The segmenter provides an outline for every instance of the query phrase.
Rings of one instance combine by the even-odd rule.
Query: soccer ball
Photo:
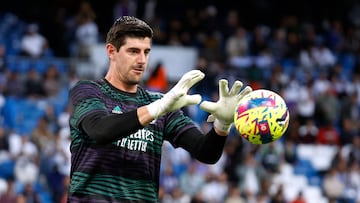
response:
[[[289,113],[288,108],[283,98],[278,94],[272,91],[264,89],[259,89],[251,92],[243,97],[240,101],[236,109],[235,108],[234,121],[235,127],[241,136],[250,142],[254,144],[264,144],[272,142],[280,138],[284,134],[288,127],[289,123]]]

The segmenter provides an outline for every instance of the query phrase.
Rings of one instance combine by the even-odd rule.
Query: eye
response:
[[[150,54],[150,49],[146,50],[145,51],[144,53],[146,56]]]
[[[130,49],[129,52],[133,54],[135,54],[139,52],[137,49]]]
[[[127,53],[131,55],[136,55],[140,53],[139,49],[133,48],[129,48],[128,50],[127,48]]]

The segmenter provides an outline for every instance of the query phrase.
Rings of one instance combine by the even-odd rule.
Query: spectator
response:
[[[39,194],[34,190],[34,186],[30,183],[26,183],[24,187],[24,191],[19,195],[18,203],[41,203],[41,200]]]
[[[229,189],[228,195],[226,197],[224,201],[224,203],[244,203],[246,202],[244,198],[241,195],[241,191],[238,187],[237,185],[231,185]]]
[[[288,163],[292,165],[296,164],[297,160],[298,162],[297,144],[295,141],[295,140],[290,139],[286,139],[283,143],[284,143],[284,160]],[[286,135],[287,134],[283,135],[286,136]]]
[[[56,169],[61,175],[65,177],[70,175],[70,162],[71,156],[69,148],[70,148],[70,130],[68,127],[67,129],[63,129],[58,132],[56,138],[55,149],[54,153],[51,157],[53,162],[56,167]]]
[[[166,164],[164,169],[163,170],[160,180],[160,186],[162,186],[164,188],[165,192],[170,193],[177,187],[179,186],[179,181],[175,173],[174,172],[172,165],[169,163],[167,164]]]
[[[318,132],[319,131],[318,127],[315,123],[313,119],[307,119],[304,124],[300,125],[299,129],[298,130],[298,140],[296,140],[300,143],[307,144],[312,144],[316,143]]]
[[[55,98],[58,94],[59,93],[62,86],[61,76],[56,66],[57,65],[50,65],[47,69],[45,73],[43,75],[43,84],[46,96],[49,98]]]
[[[165,200],[161,202],[163,203],[189,203],[191,198],[189,195],[184,193],[179,187],[175,187],[171,192],[171,196],[167,196],[169,197]]]
[[[263,166],[269,173],[269,174],[273,174],[279,172],[280,165],[283,159],[284,155],[284,150],[282,145],[278,142],[271,142],[266,145],[262,146],[259,150],[257,155]]]
[[[301,125],[304,125],[309,119],[313,119],[315,115],[316,102],[316,98],[313,93],[313,87],[314,85],[312,80],[303,86],[300,86],[296,92],[297,92],[296,110],[299,121]]]
[[[359,166],[360,164],[360,136],[358,135],[353,137],[352,142],[345,145],[341,148],[341,153],[343,157],[347,158],[347,159],[349,163],[356,162]]]
[[[227,174],[223,172],[224,173],[222,173],[218,175],[210,173],[207,174],[207,179],[202,188],[201,191],[203,197],[206,202],[216,203],[220,203],[223,202],[228,192],[228,178]]]
[[[287,48],[286,38],[287,34],[285,30],[281,28],[278,28],[273,31],[273,36],[269,39],[269,43],[268,44],[269,48],[273,54],[274,58],[276,62],[282,62],[280,61],[284,58]]]
[[[197,164],[198,163],[194,161],[188,166],[187,170],[182,173],[179,178],[179,185],[182,190],[183,191],[187,194],[191,196],[193,196],[198,192],[199,192],[205,181],[205,179],[204,175],[200,173],[196,170]]]
[[[0,163],[4,160],[8,160],[10,158],[9,153],[9,136],[4,127],[0,126]]]
[[[132,16],[136,16],[137,12],[137,1],[131,0],[117,0],[113,6],[113,20],[115,20],[119,18],[121,16],[125,16],[127,15]]]
[[[6,49],[6,46],[2,44],[0,44],[0,73],[2,73],[8,68],[7,65]]]
[[[359,202],[360,200],[360,164],[354,161],[350,162],[347,163],[349,163],[347,168],[346,175],[346,184],[345,199],[349,202]]]
[[[290,60],[297,61],[301,48],[301,43],[300,37],[298,33],[294,31],[289,31],[287,34],[286,42],[287,42],[288,47],[286,50],[284,59],[288,59]]]
[[[343,145],[350,144],[352,141],[354,136],[357,136],[360,131],[360,125],[359,121],[360,119],[360,115],[358,103],[357,99],[358,97],[356,92],[352,94],[345,97],[343,101],[340,103],[341,107],[341,120],[340,124],[341,128],[341,142]]]
[[[302,47],[299,53],[299,55],[298,59],[300,67],[305,71],[313,71],[316,67],[316,61],[313,55],[312,56],[312,52],[314,45],[309,43],[302,46],[305,46],[303,47]]]
[[[340,134],[338,130],[332,123],[328,122],[326,123],[320,127],[319,128],[318,134],[317,137],[317,143],[327,145],[331,145],[340,146]]]
[[[269,79],[265,84],[266,88],[267,88],[273,91],[281,93],[287,85],[289,81],[289,75],[284,72],[283,67],[281,64],[274,64],[276,65],[272,66],[271,73],[268,72],[270,72],[270,68],[264,69],[263,74],[266,79],[270,78]]]
[[[47,121],[49,130],[52,134],[55,134],[59,129],[58,120],[58,116],[59,116],[56,111],[54,105],[50,104],[52,103],[46,103],[48,104],[44,104],[43,109],[43,118]]]
[[[80,5],[80,7],[76,17],[76,22],[77,22],[76,26],[75,35],[75,45],[77,52],[76,50],[75,56],[82,58],[88,59],[90,55],[90,50],[91,46],[95,45],[98,43],[99,39],[99,32],[97,23],[95,21],[96,15],[89,1],[82,1]]]
[[[337,61],[336,57],[332,50],[330,50],[323,42],[319,42],[321,43],[315,45],[311,51],[311,53],[316,63],[316,64],[320,71],[328,71],[331,67],[335,65]]]
[[[44,36],[39,32],[39,28],[38,24],[32,23],[30,24],[29,24],[26,30],[26,33],[22,36],[21,41],[21,55],[28,56],[34,58],[38,58],[44,56],[49,56],[51,51],[49,46],[48,41],[45,36]]]
[[[236,30],[240,25],[241,24],[240,19],[240,15],[238,10],[234,8],[232,8],[228,10],[228,11],[225,15],[225,21],[223,26],[222,29],[221,29],[225,39],[228,39],[232,34],[236,32]]]
[[[35,68],[31,68],[33,69],[30,69],[25,80],[25,91],[24,96],[25,96],[29,98],[44,98],[45,96],[45,91],[43,85],[43,81],[42,81],[40,76]]]
[[[53,202],[58,203],[59,203],[65,190],[69,189],[67,188],[65,188],[63,182],[65,178],[59,171],[57,167],[52,165],[52,166],[48,168],[50,169],[47,175],[46,176],[47,184],[48,188],[52,195]]]
[[[53,151],[55,146],[55,137],[51,131],[49,124],[49,122],[45,117],[41,117],[38,121],[36,126],[35,128],[31,134],[31,139],[38,149],[42,154],[49,154],[49,152]]]
[[[269,33],[267,32],[269,31],[268,27],[259,25],[255,27],[253,31],[253,35],[250,42],[249,47],[250,55],[253,56],[259,56],[264,50],[268,49],[267,38]]]
[[[327,173],[324,178],[323,183],[323,187],[325,195],[330,199],[339,199],[342,195],[344,191],[345,187],[345,183],[340,179],[338,169],[337,171],[336,167],[332,167]]]
[[[244,192],[246,196],[252,196],[257,194],[262,191],[261,190],[261,183],[263,179],[267,174],[266,171],[261,164],[258,163],[252,153],[249,153],[244,156],[244,162],[237,167],[237,173],[239,181],[238,183],[239,185],[240,190]]]
[[[234,57],[244,57],[248,55],[249,53],[249,43],[246,29],[242,27],[237,27],[235,32],[228,38],[227,38],[225,46],[225,50],[230,60]]]
[[[351,25],[347,27],[345,31],[344,46],[344,52],[347,53],[356,53],[358,49],[359,51],[360,45],[360,39],[357,35],[357,30],[354,25]]]
[[[300,191],[296,197],[294,198],[296,199],[291,200],[290,203],[306,203],[306,201],[303,195],[302,191]]]
[[[325,31],[325,37],[326,43],[328,46],[329,50],[333,50],[336,54],[342,53],[344,50],[345,43],[345,39],[344,26],[340,19],[334,19],[329,23],[329,27]]]
[[[23,82],[20,77],[20,73],[16,72],[10,72],[6,81],[7,82],[6,87],[4,91],[4,96],[12,96],[20,98],[23,97],[24,90],[25,88]]]
[[[284,186],[282,185],[281,184],[278,188],[277,192],[273,195],[272,195],[270,199],[270,203],[286,203],[286,201],[284,195]]]
[[[38,180],[39,176],[39,171],[38,160],[40,153],[36,146],[30,139],[27,135],[24,135],[20,137],[20,142],[18,147],[20,147],[17,158],[16,156],[16,161],[14,170],[16,181],[20,181],[19,182],[24,184],[28,183],[32,184],[36,182]]]
[[[164,66],[160,61],[154,68],[150,74],[150,75],[146,83],[147,88],[152,91],[158,91],[164,93],[168,90],[168,80],[166,72],[166,68]]]
[[[1,194],[0,192],[0,202],[3,203],[16,203],[18,199],[18,195],[16,194],[15,187],[15,183],[13,178],[8,178],[6,181],[7,185],[7,189],[6,189],[5,193]]]
[[[328,87],[323,93],[319,93],[316,98],[316,115],[315,117],[317,121],[320,126],[328,124],[333,125],[334,125],[338,124],[341,114],[339,106],[340,102],[333,90]]]

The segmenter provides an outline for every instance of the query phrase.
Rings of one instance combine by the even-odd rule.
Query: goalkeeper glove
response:
[[[214,127],[223,132],[229,133],[228,132],[234,120],[234,115],[235,109],[240,100],[247,94],[251,92],[252,88],[248,86],[241,91],[240,91],[243,85],[243,83],[239,81],[235,81],[230,91],[228,87],[228,81],[225,79],[220,79],[219,82],[219,99],[216,103],[214,102],[205,101],[200,104],[201,109],[210,113],[209,118],[208,116],[207,122],[214,122]]]
[[[190,88],[204,78],[205,74],[198,70],[192,70],[183,75],[183,76],[178,82],[168,93],[164,94],[163,98],[157,100],[146,106],[151,116],[156,119],[166,113],[174,111],[186,106],[195,104],[199,104],[201,101],[201,96],[197,94],[195,95],[188,95],[187,93]]]

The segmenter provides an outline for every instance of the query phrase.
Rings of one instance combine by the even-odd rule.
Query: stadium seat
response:
[[[66,74],[68,69],[67,66],[66,62],[64,60],[58,59],[56,60],[51,61],[51,63],[55,65],[57,67],[60,74]]]
[[[13,160],[9,160],[7,161],[1,162],[0,165],[0,178],[8,179],[9,178],[13,178],[14,176],[14,170],[15,162]]]
[[[287,73],[285,74],[290,75],[295,71],[297,63],[296,65],[296,62],[292,59],[288,58],[284,58],[281,62],[281,64],[283,68],[284,73]]]
[[[17,65],[16,70],[21,73],[27,73],[32,67],[32,63],[30,59],[20,59],[17,63]]]
[[[48,62],[47,64],[46,60],[39,59],[35,61],[34,61],[33,65],[35,69],[36,69],[38,73],[43,74],[46,70],[48,67]]]
[[[18,106],[18,99],[11,97],[7,97],[9,98],[6,98],[5,104],[2,110],[2,114],[4,119],[3,124],[6,129],[11,129],[15,127],[17,122],[17,113],[15,113],[19,110],[17,110]]]
[[[343,69],[342,73],[347,79],[351,79],[351,74],[352,76],[353,71],[355,68],[356,60],[354,55],[352,54],[345,54],[341,56],[339,60],[342,65]]]

